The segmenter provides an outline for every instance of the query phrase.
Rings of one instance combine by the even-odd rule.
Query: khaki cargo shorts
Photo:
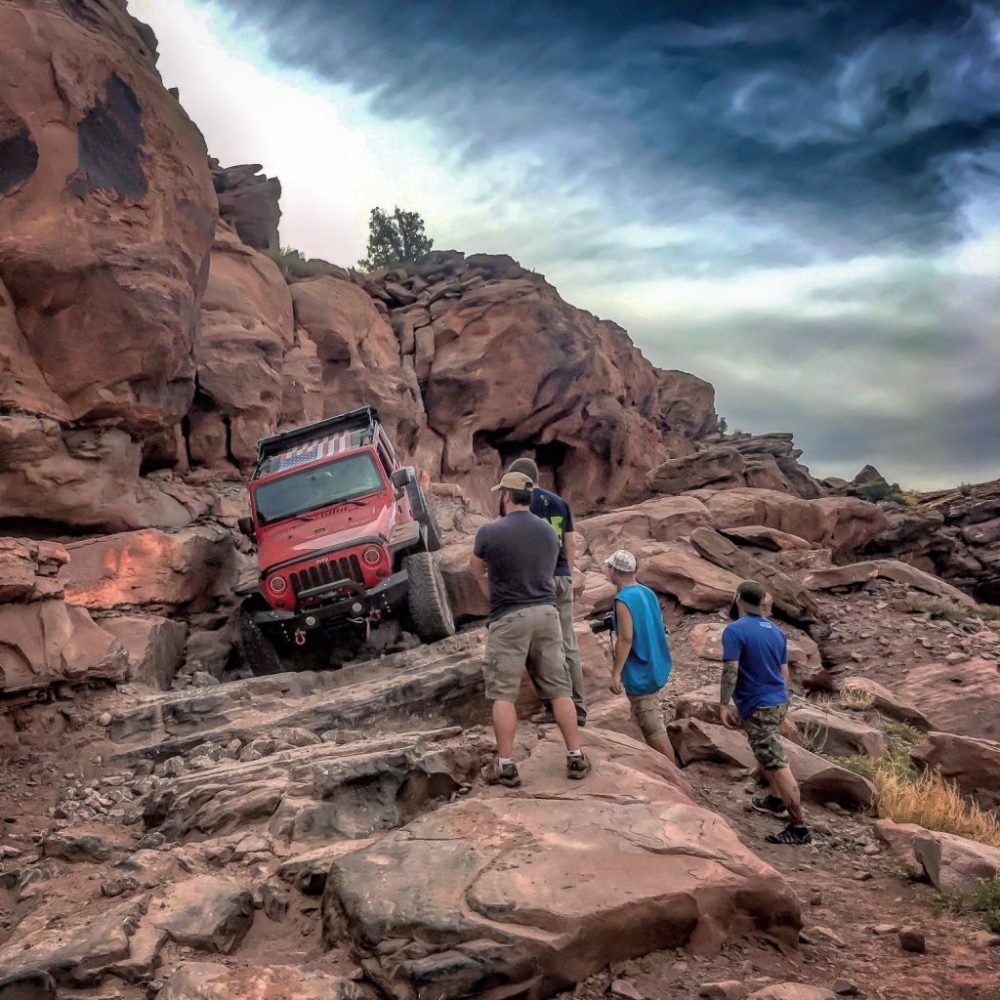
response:
[[[667,737],[667,732],[660,700],[660,691],[645,695],[628,695],[632,718],[639,727],[647,742]]]
[[[790,704],[786,701],[775,706],[758,709],[741,722],[756,760],[765,771],[777,770],[788,766],[787,757],[784,750],[779,731],[782,722],[787,713]]]
[[[532,605],[509,612],[489,626],[484,667],[485,692],[488,700],[515,702],[519,693],[522,675],[529,657],[532,661],[532,679],[540,697],[548,701],[572,696],[563,653],[563,638],[558,611],[554,605]]]

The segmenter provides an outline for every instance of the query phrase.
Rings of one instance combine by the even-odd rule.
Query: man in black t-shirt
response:
[[[556,599],[563,639],[563,655],[570,682],[579,725],[585,725],[587,716],[582,667],[577,639],[573,625],[574,617],[573,571],[576,554],[576,538],[572,512],[567,502],[557,494],[536,485],[532,492],[530,512],[549,522],[555,530],[560,542],[560,550],[554,574]],[[508,471],[525,473],[537,485],[539,472],[535,460],[525,457],[512,462]],[[554,721],[550,706],[546,701],[543,710],[530,718],[533,723],[550,723]]]
[[[490,616],[484,672],[486,696],[492,703],[492,720],[497,742],[497,757],[482,769],[483,778],[489,783],[515,787],[522,783],[512,756],[517,720],[515,706],[525,665],[530,656],[534,665],[534,681],[542,697],[548,699],[567,748],[567,777],[584,778],[591,766],[580,747],[575,710],[562,651],[563,638],[556,603],[554,572],[560,546],[554,528],[529,511],[533,481],[522,473],[508,472],[494,490],[500,492],[505,516],[479,527],[469,567],[490,599]]]

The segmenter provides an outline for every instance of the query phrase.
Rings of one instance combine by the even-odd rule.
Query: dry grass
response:
[[[891,748],[888,754],[876,761],[863,757],[842,758],[838,763],[870,780],[875,788],[875,810],[879,817],[899,823],[913,823],[930,830],[955,834],[1000,849],[1000,820],[994,813],[984,811],[961,794],[956,786],[934,770],[918,771],[912,763],[907,746],[898,744]]]
[[[932,770],[916,775],[901,774],[895,767],[875,767],[876,805],[879,815],[899,823],[915,823],[927,829],[954,834],[995,847],[1000,848],[1000,822],[994,814],[986,812],[963,796],[954,785]]]

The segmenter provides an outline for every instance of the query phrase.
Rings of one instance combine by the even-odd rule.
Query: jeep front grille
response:
[[[299,571],[290,573],[290,581],[294,595],[338,580],[347,579],[363,585],[364,579],[359,559],[355,554],[345,558],[325,560]]]

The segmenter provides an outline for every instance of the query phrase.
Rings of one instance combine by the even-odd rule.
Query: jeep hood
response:
[[[395,519],[395,507],[380,495],[365,500],[363,505],[350,502],[308,513],[276,523],[262,526],[258,531],[259,563],[262,571],[293,559],[306,561],[332,548],[344,547],[378,536],[386,540],[393,530]]]

